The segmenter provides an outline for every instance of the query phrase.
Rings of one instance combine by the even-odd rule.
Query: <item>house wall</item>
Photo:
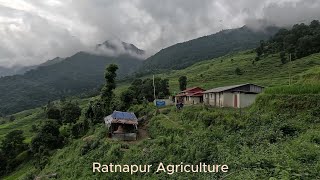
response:
[[[217,93],[207,93],[203,95],[204,103],[204,104],[208,105],[215,106],[215,100],[216,102],[215,95]]]
[[[223,107],[233,107],[234,105],[234,94],[236,93],[224,92],[223,95]]]
[[[247,94],[241,93],[239,99],[240,97],[240,101],[237,102],[240,102],[238,107],[244,108],[242,107],[247,107],[254,103],[255,99],[257,95],[258,94]]]
[[[223,95],[225,93],[221,92],[219,93],[215,93],[216,95],[216,106],[221,107],[223,107],[224,100]]]
[[[195,104],[199,104],[200,102],[200,97],[185,97],[184,102],[184,104],[189,105]]]
[[[221,93],[210,93],[204,94],[203,99],[204,97],[204,103],[207,105],[215,106],[220,107],[234,107],[234,100],[236,94],[237,101],[237,107],[235,108],[241,108],[249,106],[254,102],[257,95],[258,94],[250,94],[240,93],[225,92]],[[198,99],[197,98],[196,103],[200,103],[200,99]],[[192,101],[188,103],[192,104]]]
[[[209,102],[210,98],[209,100],[210,97],[210,94],[208,93],[204,94],[203,93],[203,98],[204,104],[209,105],[210,100]]]
[[[201,97],[190,97],[191,101],[190,103],[193,104],[200,104],[201,103],[200,98]]]

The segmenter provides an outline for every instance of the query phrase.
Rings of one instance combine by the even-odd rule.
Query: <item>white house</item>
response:
[[[264,87],[253,84],[247,83],[248,84],[243,84],[230,86],[220,87],[208,90],[203,92],[203,94],[204,104],[205,104],[218,107],[228,107],[241,108],[249,106],[254,102],[257,95],[263,91]]]

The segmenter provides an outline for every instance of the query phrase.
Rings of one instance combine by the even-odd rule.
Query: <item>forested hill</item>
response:
[[[104,72],[106,65],[114,63],[119,65],[119,72],[118,70],[119,77],[124,77],[136,71],[141,62],[138,58],[125,54],[115,57],[96,55],[83,52],[80,52],[60,62],[46,66],[41,66],[34,70],[29,71],[23,75],[17,75],[0,78],[0,114],[8,114],[36,107],[44,104],[51,100],[53,100],[72,95],[77,95],[94,90],[100,87],[104,80]]]
[[[303,23],[294,25],[291,29],[287,30],[288,29],[281,29],[271,38],[267,42],[261,41],[260,46],[256,48],[257,56],[258,60],[262,56],[266,55],[281,52],[281,57],[282,63],[286,63],[290,60],[285,56],[291,53],[291,60],[299,59],[315,53],[320,53],[320,23],[318,20],[314,20],[308,25]]]
[[[176,44],[167,48],[163,49],[154,55],[148,58],[144,63],[140,71],[145,73],[149,71],[153,71],[159,69],[182,69],[200,61],[215,58],[235,51],[239,51],[247,49],[254,48],[259,44],[260,40],[266,40],[276,33],[279,29],[276,27],[269,27],[262,30],[253,30],[245,26],[237,29],[225,30],[218,33],[207,36],[201,37],[196,39],[181,43]]]

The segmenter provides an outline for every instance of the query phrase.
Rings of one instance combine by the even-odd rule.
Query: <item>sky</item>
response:
[[[160,0],[43,0],[0,0],[0,66],[10,67],[16,65],[35,65],[57,57],[68,57],[79,51],[88,51],[94,46],[107,40],[118,39],[135,45],[141,49],[146,50],[147,54],[151,55],[164,48],[177,43],[218,32],[224,29],[237,28],[247,24],[254,28],[258,28],[256,21],[261,20],[279,26],[289,26],[296,23],[309,22],[314,19],[320,19],[320,0]]]

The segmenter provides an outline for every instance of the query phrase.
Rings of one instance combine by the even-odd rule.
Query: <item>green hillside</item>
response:
[[[167,48],[163,49],[154,55],[148,58],[143,64],[141,71],[143,73],[151,73],[157,70],[182,69],[187,67],[197,62],[222,56],[232,52],[242,51],[248,49],[255,48],[259,44],[260,40],[266,40],[278,31],[278,28],[274,27],[269,27],[261,31],[256,31],[245,26],[237,29],[226,30],[207,36],[202,37],[185,42],[176,44]]]
[[[80,52],[60,62],[46,66],[41,66],[34,70],[29,71],[23,75],[19,75],[4,77],[0,78],[0,114],[8,114],[17,112],[28,109],[34,108],[44,104],[50,101],[69,96],[88,94],[95,92],[100,88],[104,81],[104,73],[106,65],[113,63],[119,64],[119,77],[122,78],[131,74],[138,68],[142,61],[132,56],[122,55],[115,57],[100,56],[82,52]]]
[[[304,72],[312,68],[320,65],[320,53],[316,54],[284,64],[281,63],[279,54],[275,54],[264,57],[258,61],[254,61],[256,54],[252,51],[244,51],[246,52],[235,53],[211,60],[201,62],[182,70],[173,70],[167,73],[156,75],[156,77],[169,78],[171,93],[179,91],[178,78],[181,76],[187,76],[188,80],[188,87],[196,86],[200,86],[206,89],[209,89],[215,87],[246,83],[256,83],[256,84],[268,87],[282,85],[289,85],[289,74],[291,74],[292,83],[300,81],[301,76],[309,76],[305,73],[311,73],[311,78],[318,78],[313,76],[312,77],[312,72],[316,73],[317,69],[310,70],[310,72]],[[240,69],[242,74],[238,75],[235,71],[237,67]],[[311,80],[306,77],[305,81],[317,81],[315,80]]]
[[[128,164],[152,164],[156,166],[158,162],[171,163],[178,163],[182,162],[195,164],[199,162],[218,163],[227,163],[230,168],[228,179],[267,179],[273,177],[277,179],[314,179],[320,176],[319,135],[320,125],[319,113],[320,99],[319,76],[320,54],[316,54],[282,65],[278,54],[270,55],[252,63],[256,53],[252,50],[228,55],[220,58],[201,62],[182,70],[174,70],[166,74],[157,74],[156,77],[169,78],[171,92],[178,91],[178,78],[182,75],[188,75],[188,86],[200,86],[205,88],[249,82],[269,87],[263,94],[259,96],[255,105],[248,109],[243,109],[241,113],[234,109],[221,109],[198,106],[188,107],[178,113],[174,107],[162,109],[158,115],[153,106],[145,105],[138,105],[131,108],[138,116],[148,115],[144,125],[148,133],[147,137],[134,143],[118,142],[112,141],[106,137],[106,130],[103,124],[93,125],[84,137],[71,139],[62,148],[51,152],[49,162],[42,170],[34,168],[32,159],[24,159],[22,164],[4,179],[18,179],[37,176],[45,178],[53,174],[63,179],[71,179],[114,178],[118,179],[133,178],[130,174],[124,173],[102,174],[93,174],[91,168],[92,162]],[[46,119],[44,111],[39,108],[15,114],[15,121],[0,125],[0,139],[11,130],[22,129],[26,138],[29,143],[34,133],[30,131],[32,124],[38,125]],[[223,178],[225,174],[185,174],[177,173],[170,175],[165,173],[157,174],[150,173],[144,174],[139,173],[132,176],[139,179],[160,178],[195,178],[208,179]],[[127,83],[123,83],[118,86],[116,95],[128,87]],[[83,110],[87,106],[89,99],[85,99],[79,102]],[[288,86],[289,82],[289,72],[291,72],[292,80],[292,85]],[[241,75],[235,73],[236,68],[241,69]],[[85,119],[83,111],[80,120]]]

